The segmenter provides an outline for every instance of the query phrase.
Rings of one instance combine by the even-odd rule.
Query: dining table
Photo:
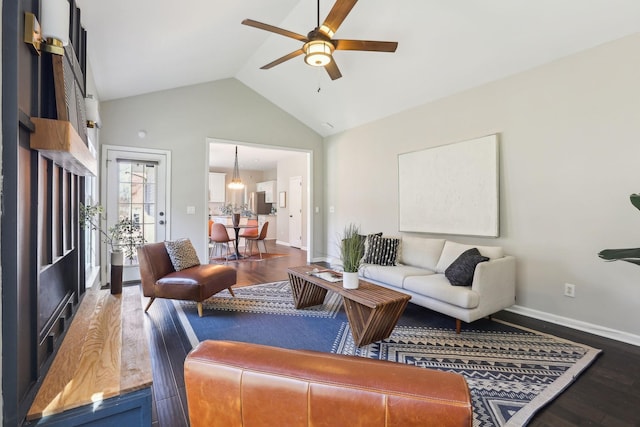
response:
[[[239,237],[240,229],[248,229],[253,228],[257,229],[258,227],[257,225],[241,224],[226,224],[226,228],[233,228],[235,232],[235,254],[229,257],[229,259],[234,259],[238,260],[243,258],[239,251]]]

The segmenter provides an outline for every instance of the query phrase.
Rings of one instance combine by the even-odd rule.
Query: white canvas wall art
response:
[[[412,232],[498,237],[499,233],[499,181],[498,136],[495,134],[470,140],[398,155],[399,187],[399,231]]]

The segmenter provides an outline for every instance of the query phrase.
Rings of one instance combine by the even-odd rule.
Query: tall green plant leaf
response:
[[[638,265],[640,266],[640,248],[632,248],[628,249],[605,249],[598,253],[598,256],[603,259],[609,261],[616,261],[618,260],[627,262]],[[640,210],[640,194],[635,193],[630,195],[630,200],[633,206]]]
[[[345,227],[340,244],[341,257],[344,271],[347,272],[357,272],[360,266],[362,257],[364,254],[364,241],[362,237],[359,233],[359,227],[353,224],[350,224]]]
[[[597,255],[601,258],[608,261],[614,261],[619,260],[629,262],[640,266],[640,248],[633,248],[631,249],[607,249],[602,251]]]

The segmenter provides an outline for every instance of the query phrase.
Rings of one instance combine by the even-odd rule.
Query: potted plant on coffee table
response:
[[[364,240],[359,231],[359,227],[353,224],[348,224],[345,228],[340,241],[340,252],[343,268],[343,287],[346,289],[357,289],[359,284],[358,271],[360,267],[364,253]]]
[[[97,230],[101,237],[101,241],[108,245],[110,253],[111,279],[111,294],[117,294],[121,293],[122,287],[122,269],[125,257],[131,261],[135,256],[138,247],[146,242],[139,224],[135,223],[129,218],[122,217],[117,223],[110,227],[106,227],[106,218],[103,217],[104,209],[100,204],[88,205],[80,204],[79,221],[81,226],[87,227],[91,230]]]

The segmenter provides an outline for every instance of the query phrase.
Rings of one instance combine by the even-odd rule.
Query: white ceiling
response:
[[[278,161],[291,158],[295,156],[297,161],[303,162],[306,161],[306,153],[280,149],[274,149],[251,145],[237,145],[232,143],[218,142],[211,140],[210,144],[209,161],[210,168],[216,171],[220,171],[224,169],[232,169],[234,162],[236,145],[238,148],[238,160],[240,172],[248,170],[265,171],[269,171],[277,169]]]
[[[268,70],[258,68],[302,46],[298,41],[240,24],[246,17],[305,35],[316,25],[316,0],[183,0],[179,2],[164,0],[77,0],[82,12],[82,22],[88,33],[88,54],[100,100],[108,100],[226,78],[236,78],[322,135],[327,136],[554,60],[640,31],[640,0],[364,0],[357,3],[336,33],[335,38],[398,41],[396,53],[340,51],[333,54],[344,77],[332,82],[324,70],[307,66],[300,56]],[[320,12],[322,22],[334,1],[322,0]]]

